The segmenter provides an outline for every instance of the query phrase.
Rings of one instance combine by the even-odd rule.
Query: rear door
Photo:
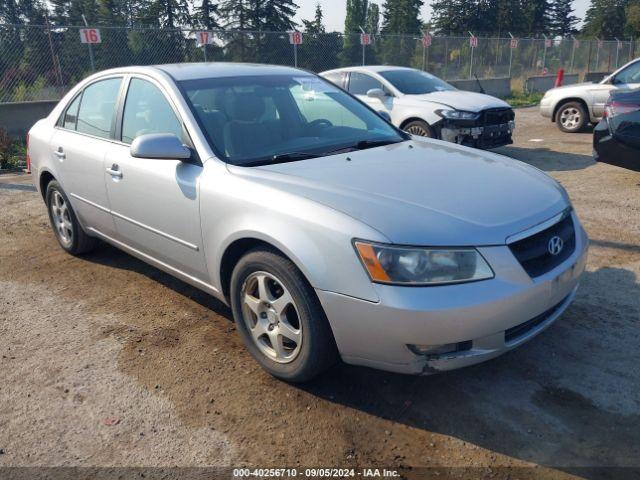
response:
[[[116,230],[109,211],[110,207],[105,185],[103,161],[105,154],[112,144],[115,120],[115,109],[123,79],[121,75],[98,80],[85,87],[70,103],[58,122],[50,144],[51,153],[60,171],[59,180],[83,226],[111,236]]]
[[[173,133],[186,143],[190,142],[178,113],[160,85],[148,77],[134,76],[129,80],[116,135],[117,142],[108,150],[105,159],[105,166],[109,171],[104,173],[118,240],[130,247],[191,277],[207,282],[208,278],[201,234],[199,208],[199,191],[198,184],[202,171],[202,165],[196,160],[190,163],[178,160],[133,158],[130,154],[130,145],[134,139],[142,135],[156,133]]]

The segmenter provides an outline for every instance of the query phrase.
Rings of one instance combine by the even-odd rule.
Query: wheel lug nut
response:
[[[266,312],[262,312],[260,315],[260,317],[264,319],[267,318],[267,314]]]
[[[268,328],[269,331],[272,331],[274,329],[274,325],[272,324],[270,324]]]

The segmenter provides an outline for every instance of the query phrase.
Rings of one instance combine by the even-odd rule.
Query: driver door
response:
[[[199,181],[202,171],[201,163],[195,161],[191,163],[178,160],[133,158],[130,153],[130,145],[137,136],[154,133],[173,133],[187,143],[188,139],[178,115],[159,85],[146,78],[134,76],[130,79],[116,136],[117,141],[105,156],[105,179],[118,241],[157,261],[191,277],[209,283],[204,255],[199,212]]]
[[[349,76],[348,87],[348,91],[376,111],[384,111],[393,117],[394,98],[385,86],[377,79],[367,74],[359,72],[351,72]],[[382,99],[369,97],[366,93],[373,89],[380,89],[388,95]]]

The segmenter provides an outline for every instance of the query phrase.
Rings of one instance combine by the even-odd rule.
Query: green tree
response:
[[[368,9],[364,28],[366,32],[375,35],[379,33],[380,29],[380,12],[379,5],[375,3],[370,3]]]
[[[555,36],[566,37],[576,32],[575,27],[579,20],[573,13],[572,0],[552,0],[550,12],[549,29],[550,33]]]
[[[626,8],[629,1],[623,0],[592,0],[585,17],[585,22],[582,30],[585,35],[603,38],[611,38],[623,36],[625,32],[626,20]]]
[[[299,50],[299,65],[304,68],[317,72],[330,69],[335,68],[339,65],[338,57],[342,44],[340,36],[336,33],[327,33],[323,21],[323,13],[320,4],[317,4],[313,20],[302,20],[304,36],[304,41]]]
[[[423,4],[423,0],[386,0],[383,6],[384,10],[381,32],[384,37],[381,49],[381,56],[384,63],[404,65],[411,65],[411,60],[414,55],[417,44],[417,39],[421,35],[422,23],[419,17],[421,8]]]
[[[341,64],[345,66],[361,63],[361,58],[362,52],[360,42],[360,37],[361,29],[366,25],[368,8],[368,0],[347,0],[346,7],[346,14],[344,32],[344,42],[342,51],[340,55]]]
[[[201,0],[199,5],[194,10],[193,19],[198,26],[207,30],[218,28],[220,26],[217,21],[216,16],[218,13],[218,5],[211,0]]]
[[[635,37],[640,36],[640,2],[635,2],[628,5],[626,9],[626,30],[628,34]]]

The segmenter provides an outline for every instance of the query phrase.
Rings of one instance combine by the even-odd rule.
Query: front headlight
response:
[[[476,249],[463,247],[459,248],[432,248],[402,247],[370,243],[358,240],[354,244],[360,258],[372,281],[379,283],[402,285],[433,285],[468,282],[494,278],[494,273],[488,264]]]
[[[440,110],[436,111],[437,114],[446,119],[455,120],[475,120],[479,119],[480,115],[479,113],[470,112],[455,110],[449,110],[443,109],[445,110]]]

